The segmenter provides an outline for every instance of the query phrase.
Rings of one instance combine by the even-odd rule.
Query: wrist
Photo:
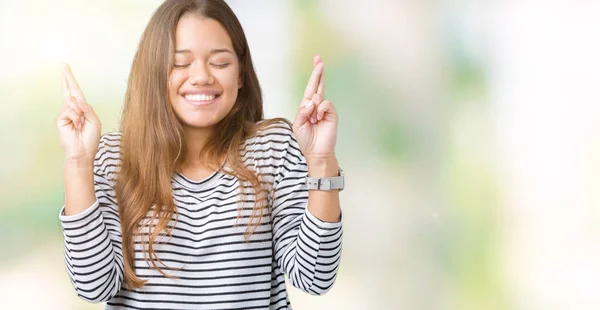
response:
[[[64,163],[64,168],[67,170],[87,170],[92,171],[93,169],[94,163],[94,159],[84,158],[78,157],[80,158],[72,158],[66,157]]]
[[[339,172],[339,166],[337,160],[334,156],[327,156],[323,157],[308,157],[306,158],[308,169],[308,175],[312,177],[331,177],[338,176]]]

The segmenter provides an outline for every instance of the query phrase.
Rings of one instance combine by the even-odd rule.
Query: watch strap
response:
[[[339,176],[333,177],[328,177],[318,178],[306,176],[306,185],[309,190],[322,190],[327,191],[336,190],[343,190],[344,186],[344,175],[342,169],[340,168]]]

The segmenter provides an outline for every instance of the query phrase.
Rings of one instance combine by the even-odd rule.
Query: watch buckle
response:
[[[331,180],[329,179],[318,179],[318,188],[321,190],[325,190],[330,191],[331,189]]]

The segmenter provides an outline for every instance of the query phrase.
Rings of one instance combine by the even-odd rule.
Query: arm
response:
[[[342,224],[337,191],[328,193],[307,190],[304,179],[309,169],[292,135],[288,150],[288,154],[282,162],[279,173],[274,182],[272,218],[274,245],[274,256],[279,266],[288,277],[292,285],[314,295],[319,295],[325,293],[333,286],[341,257],[342,237]]]
[[[102,302],[114,297],[121,288],[123,277],[123,261],[121,247],[121,232],[115,194],[112,181],[106,177],[100,165],[111,154],[104,148],[104,137],[100,143],[100,147],[93,166],[88,167],[65,164],[65,205],[59,216],[63,229],[66,268],[78,296],[87,301],[94,302]]]
[[[338,117],[332,103],[328,100],[324,100],[325,84],[323,74],[324,65],[319,55],[313,59],[313,70],[306,87],[300,107],[292,128],[293,132],[287,146],[287,151],[274,184],[272,217],[275,248],[275,258],[294,286],[313,294],[321,294],[326,292],[333,286],[341,257],[342,235],[342,222],[338,192],[307,191],[305,177],[309,171],[312,177],[327,177],[337,175],[338,171],[335,149]]]

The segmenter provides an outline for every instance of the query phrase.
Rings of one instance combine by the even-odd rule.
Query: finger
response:
[[[322,103],[324,99],[321,95],[317,94],[313,94],[311,101],[314,102],[316,108],[317,107]],[[312,113],[309,115],[309,119],[311,123],[315,123],[317,120],[317,109],[314,109]]]
[[[59,116],[58,127],[67,126],[71,124],[77,129],[80,129],[80,118],[75,111],[69,108],[66,110]]]
[[[324,99],[321,95],[315,93],[311,98],[311,101],[315,103],[317,107]]]
[[[293,128],[298,128],[304,125],[309,119],[310,114],[312,113],[315,108],[315,104],[311,101],[308,105],[302,105],[299,109],[293,125],[295,127]]]
[[[65,113],[68,120],[68,122],[71,122],[76,129],[81,129],[82,124],[81,123],[81,119],[79,115],[73,110],[69,108]]]
[[[66,63],[63,67],[63,73],[65,77],[67,82],[67,86],[71,94],[71,95],[84,102],[85,102],[85,97],[84,99],[83,93],[80,88],[72,73],[70,66]]]
[[[320,56],[321,55],[315,55],[313,59],[313,67],[316,67],[318,63],[322,62],[322,60]]]
[[[325,86],[324,77],[324,63],[323,65],[323,71],[319,80],[319,84],[318,86],[317,93],[324,97]],[[323,61],[320,55],[315,55],[314,59],[313,60],[313,66],[316,67],[319,63],[323,63]]]
[[[82,114],[83,116],[83,113],[77,102],[81,101],[81,100],[74,97],[72,92],[69,86],[69,83],[67,77],[69,74],[72,78],[72,75],[69,67],[66,63],[63,67],[63,76],[62,80],[63,88],[63,94],[65,98],[65,101],[68,102],[68,106],[74,109],[78,114]],[[77,83],[75,80],[75,86],[76,84],[78,89],[78,87]],[[71,102],[70,98],[75,98]],[[83,94],[80,95],[83,96]]]
[[[62,77],[62,85],[63,97],[66,101],[71,95],[71,93],[68,87],[68,83],[64,74],[63,72]]]
[[[78,115],[83,116],[84,113],[83,112],[79,107],[77,103],[78,99],[70,95],[66,98],[65,99],[65,105],[74,110]]]
[[[308,99],[310,99],[314,93],[316,93],[323,68],[323,64],[319,62],[314,68],[307,84],[304,94],[303,98]]]
[[[80,115],[83,115],[83,111],[77,106],[77,100],[75,97],[71,96],[70,96],[66,98],[65,97],[63,105],[61,109],[61,113],[69,108],[75,110],[76,113]]]
[[[69,106],[66,101],[65,99],[65,102],[64,102],[60,112],[61,114],[69,108]]]
[[[86,102],[78,102],[78,107],[82,110],[83,114],[84,121],[86,120],[94,124],[100,124],[100,121],[97,115],[91,105],[90,105]]]
[[[325,97],[325,93],[324,95],[325,89],[325,84],[324,73],[324,69],[323,72],[321,75],[321,76],[318,87],[317,92],[321,97]]]
[[[323,67],[321,75],[319,81],[317,92],[322,97],[324,97],[325,86],[324,73],[324,64],[320,55],[316,55],[314,58],[314,66],[317,66],[319,63],[323,63]]]
[[[316,108],[317,120],[319,121],[325,118],[326,114],[329,115],[336,116],[336,112],[334,107],[330,100],[325,100]]]

